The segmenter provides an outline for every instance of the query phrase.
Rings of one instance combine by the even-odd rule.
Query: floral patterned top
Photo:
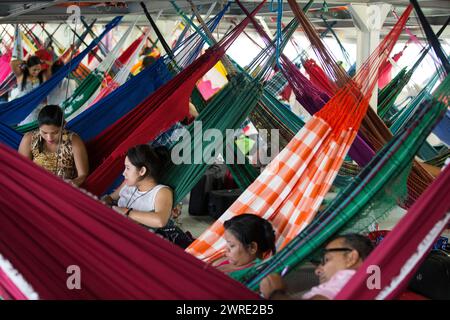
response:
[[[60,177],[64,179],[71,179],[76,178],[77,175],[72,146],[72,137],[74,133],[66,130],[63,131],[60,145],[58,152],[49,152],[43,149],[43,147],[39,148],[39,144],[43,142],[38,129],[32,133],[31,148],[33,162]]]

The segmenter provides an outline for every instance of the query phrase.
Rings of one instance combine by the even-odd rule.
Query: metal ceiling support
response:
[[[38,4],[30,4],[29,7],[22,9],[12,13],[7,16],[3,17],[0,18],[0,23],[5,20],[20,16],[27,13],[34,12],[34,11],[47,8],[66,1],[62,0],[53,0],[55,1]]]
[[[361,66],[369,57],[379,44],[380,40],[380,32],[387,16],[391,9],[391,5],[383,3],[378,3],[376,4],[351,4],[349,10],[351,14],[357,30],[357,47],[356,68],[357,72]],[[369,104],[376,110],[377,106],[378,86],[376,85]]]

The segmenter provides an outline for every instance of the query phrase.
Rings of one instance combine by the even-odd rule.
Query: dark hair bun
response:
[[[166,167],[170,160],[170,153],[168,149],[164,146],[156,146],[158,147],[153,147],[153,149],[159,159],[159,160],[163,165],[163,167]]]
[[[128,150],[127,155],[129,160],[135,167],[140,168],[144,167],[148,170],[146,176],[151,177],[158,182],[163,173],[164,168],[167,166],[170,161],[170,155],[168,149],[162,146],[154,148],[146,144],[141,144],[133,147]]]

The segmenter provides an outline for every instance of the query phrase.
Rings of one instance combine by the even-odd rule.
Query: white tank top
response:
[[[163,185],[157,185],[151,189],[147,191],[142,192],[137,189],[137,187],[131,187],[126,185],[120,190],[119,194],[118,207],[125,207],[140,211],[147,211],[145,212],[155,211],[155,202],[156,196],[159,190],[170,187]]]

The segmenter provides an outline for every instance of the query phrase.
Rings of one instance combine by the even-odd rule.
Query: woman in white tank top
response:
[[[147,145],[137,145],[129,150],[125,160],[124,181],[121,186],[112,193],[101,198],[106,204],[111,205],[114,210],[128,217],[136,222],[152,229],[164,228],[169,222],[172,210],[173,200],[173,194],[171,189],[167,186],[158,183],[159,177],[168,161],[168,151],[164,148],[153,148]],[[117,202],[117,206],[113,204]]]

